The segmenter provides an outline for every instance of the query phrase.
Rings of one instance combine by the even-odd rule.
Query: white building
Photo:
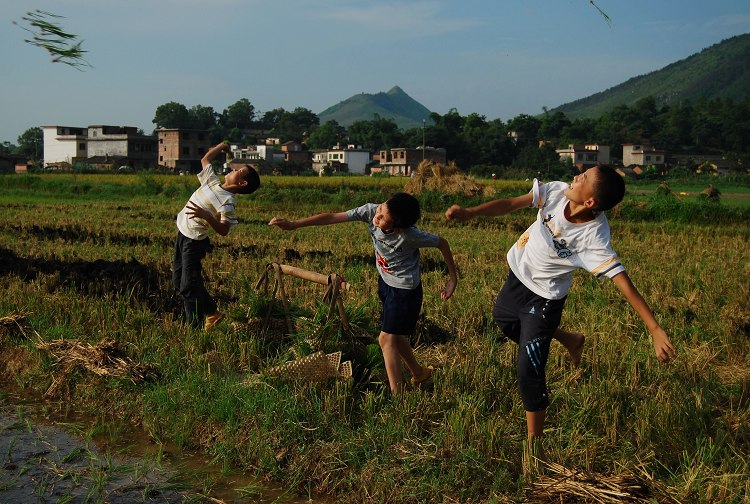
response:
[[[352,146],[345,148],[335,148],[327,150],[323,150],[313,151],[313,155],[312,166],[314,171],[321,173],[325,166],[329,166],[333,171],[346,171],[352,174],[366,174],[371,160],[370,151]]]
[[[666,155],[665,151],[656,149],[650,145],[636,144],[623,144],[623,166],[646,166],[650,165],[659,166],[664,164]]]
[[[85,159],[87,156],[87,128],[78,127],[56,126],[41,126],[43,133],[43,144],[44,148],[43,157],[45,166],[52,164],[65,163],[72,165],[79,159]]]
[[[577,145],[579,144],[569,144],[568,148],[556,150],[561,160],[570,159],[574,165],[581,167],[592,166],[599,164],[610,164],[610,147],[605,145],[591,144]]]

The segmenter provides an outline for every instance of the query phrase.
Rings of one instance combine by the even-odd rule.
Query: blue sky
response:
[[[97,124],[137,126],[150,134],[155,108],[167,102],[211,106],[218,112],[241,98],[248,98],[260,113],[280,107],[290,110],[299,106],[317,113],[355,94],[384,92],[396,85],[431,110],[443,114],[455,107],[462,116],[474,112],[506,121],[521,113],[531,114],[599,92],[633,77],[654,71],[730,37],[750,32],[750,0],[595,0],[612,20],[611,27],[587,0],[397,0],[371,1],[317,0],[95,0],[39,1],[0,0],[2,71],[0,75],[0,140],[13,142],[29,127],[45,125],[85,126]],[[28,34],[12,23],[34,8],[66,16],[58,22],[67,30],[80,36],[92,67],[82,72],[61,64],[53,64],[45,51],[22,42]]]

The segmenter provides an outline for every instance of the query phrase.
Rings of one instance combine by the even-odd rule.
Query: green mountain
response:
[[[382,92],[375,94],[362,93],[351,97],[329,108],[318,114],[321,125],[330,120],[335,120],[341,125],[346,127],[359,120],[372,120],[375,113],[384,118],[390,118],[402,129],[421,127],[423,119],[428,119],[431,112],[425,107],[405,93],[400,87],[395,86],[386,93]]]
[[[598,117],[619,105],[631,106],[641,98],[652,96],[656,97],[657,105],[675,103],[686,99],[694,102],[700,99],[729,98],[738,102],[750,94],[750,34],[745,34],[725,40],[687,58],[645,75],[632,78],[623,83],[599,93],[557,107],[549,112],[561,111],[571,118]]]

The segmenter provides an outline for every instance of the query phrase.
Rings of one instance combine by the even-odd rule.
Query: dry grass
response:
[[[489,197],[494,195],[496,191],[493,187],[480,184],[474,179],[461,173],[458,167],[452,162],[446,165],[427,160],[423,160],[405,187],[406,191],[412,194],[419,194],[425,191],[438,191],[448,194],[459,194],[467,196],[476,196]]]
[[[156,369],[151,365],[135,363],[121,351],[113,340],[105,340],[93,345],[75,340],[68,340],[60,339],[47,342],[40,340],[35,343],[35,348],[48,352],[53,359],[58,370],[54,375],[52,382],[44,396],[55,396],[68,381],[70,375],[78,369],[83,369],[98,376],[127,379],[135,383],[141,383],[156,375]]]
[[[606,475],[570,469],[555,463],[541,461],[548,474],[538,476],[530,490],[531,497],[536,502],[569,502],[577,498],[585,502],[592,502],[604,504],[633,503],[679,503],[676,499],[667,494],[661,486],[657,484],[645,470],[639,475],[629,471],[615,475]]]

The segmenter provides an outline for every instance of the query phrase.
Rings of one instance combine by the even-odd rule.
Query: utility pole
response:
[[[422,161],[426,160],[425,159],[425,138],[426,120],[424,119],[421,121],[423,122],[422,149]]]

